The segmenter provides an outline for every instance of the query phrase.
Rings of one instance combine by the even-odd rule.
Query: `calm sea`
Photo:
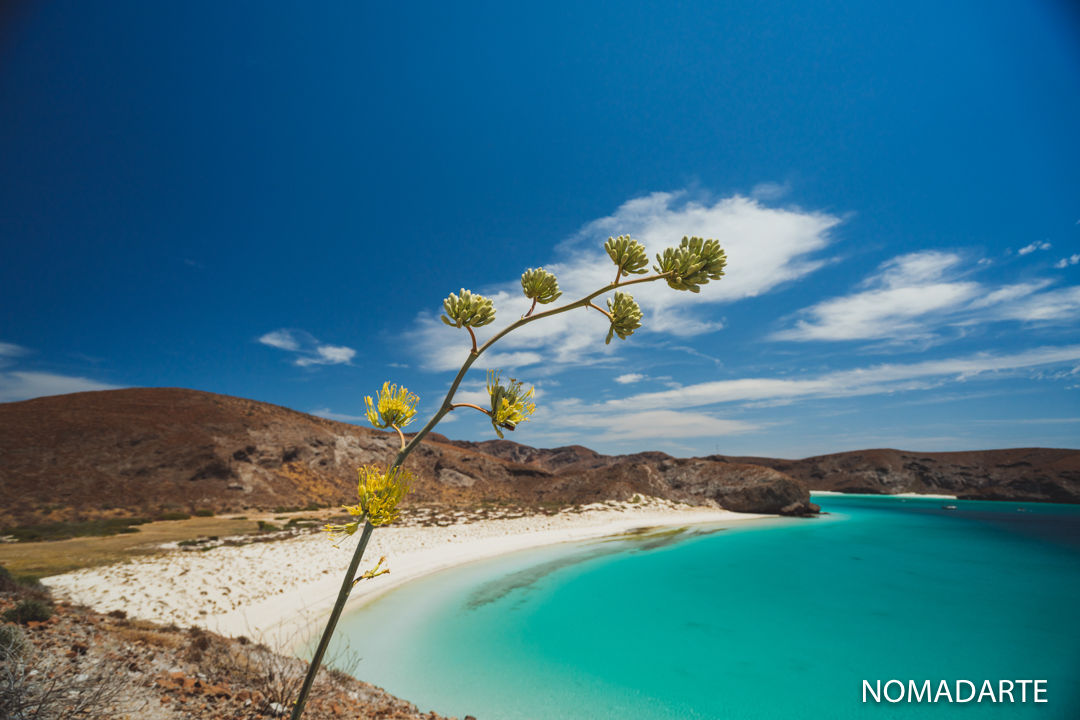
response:
[[[491,720],[738,718],[1027,718],[1080,719],[1080,507],[1071,506],[848,496],[815,498],[829,514],[813,520],[783,519],[740,523],[736,526],[696,526],[679,531],[538,549],[465,566],[416,581],[343,619],[339,631],[363,658],[355,673],[428,711]],[[969,702],[862,702],[862,681],[892,680],[915,683],[969,680],[980,690],[983,680],[1045,680],[1047,703],[1019,703]]]

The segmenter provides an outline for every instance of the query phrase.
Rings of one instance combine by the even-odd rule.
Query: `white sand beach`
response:
[[[138,560],[50,577],[44,581],[57,595],[102,611],[123,610],[131,617],[185,626],[196,625],[230,636],[247,636],[281,650],[290,650],[318,630],[334,602],[358,535],[334,547],[323,532],[275,542],[219,547],[205,552],[177,550]],[[424,575],[473,561],[540,546],[620,534],[638,528],[749,520],[770,516],[730,512],[715,508],[689,506],[647,497],[643,502],[596,504],[551,515],[469,521],[467,513],[458,513],[459,522],[444,526],[393,525],[375,530],[359,572],[372,568],[381,556],[386,556],[391,573],[360,582],[353,591],[347,609],[353,609],[378,595]]]
[[[908,498],[939,499],[957,499],[957,495],[939,494],[899,493],[891,494],[873,495],[876,497]],[[818,496],[839,496],[850,495],[861,496],[857,494],[832,491],[826,491],[812,490],[810,493],[811,497]]]

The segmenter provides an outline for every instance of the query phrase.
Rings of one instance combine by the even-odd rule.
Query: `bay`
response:
[[[342,618],[337,635],[363,656],[355,674],[428,711],[491,720],[738,718],[1080,718],[1080,508],[1072,506],[864,496],[815,497],[828,514],[814,519],[777,519],[675,529],[537,549],[474,563],[419,579]],[[1021,702],[1017,685],[1014,702],[909,702],[863,701],[862,683],[894,680],[938,683],[969,679],[979,690],[985,681],[1032,679],[1045,680],[1047,703]]]

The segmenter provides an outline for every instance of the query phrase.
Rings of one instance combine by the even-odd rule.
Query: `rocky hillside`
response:
[[[327,420],[269,404],[184,389],[144,388],[56,396],[0,405],[0,521],[1,525],[120,516],[153,516],[167,510],[229,512],[355,502],[356,467],[365,464],[384,465],[394,457],[398,446],[396,435]],[[774,470],[703,460],[676,460],[657,452],[610,460],[584,448],[540,452],[509,442],[506,457],[484,452],[489,445],[454,444],[435,434],[411,455],[407,466],[419,477],[408,502],[462,504],[501,502],[527,505],[588,503],[606,499],[626,500],[638,493],[701,504],[713,502],[740,511],[805,513],[809,499],[806,485]],[[530,451],[549,459],[538,463]]]
[[[758,457],[712,456],[692,461],[703,463],[726,463],[734,467],[754,466],[771,468],[806,484],[810,489],[854,493],[881,494],[915,493],[956,495],[964,499],[1080,503],[1080,450],[1035,448],[963,452],[921,453],[882,449],[849,452],[792,460]],[[455,445],[502,458],[508,458],[558,474],[629,464],[647,463],[659,467],[680,462],[663,453],[652,452],[633,455],[605,456],[580,446],[549,449],[536,449],[504,440],[477,443],[453,441]]]
[[[731,458],[732,461],[768,466],[807,483],[811,489],[855,493],[894,494],[906,492],[958,495],[961,499],[1080,503],[1080,451],[1065,449],[1022,448],[968,452],[920,453],[881,449],[832,454],[792,461],[767,458]]]

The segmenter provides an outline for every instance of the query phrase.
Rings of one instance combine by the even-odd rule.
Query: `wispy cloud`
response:
[[[0,357],[19,357],[29,354],[30,351],[16,344],[0,342]]]
[[[48,396],[82,392],[118,389],[121,387],[78,376],[70,376],[47,372],[11,370],[0,372],[0,402],[13,402]],[[14,359],[31,355],[31,350],[13,343],[0,342],[0,369],[17,366],[18,361]]]
[[[1055,262],[1054,268],[1061,269],[1080,263],[1080,254],[1074,254],[1067,258],[1063,258],[1056,263]]]
[[[631,384],[636,383],[648,377],[645,375],[634,373],[629,373],[614,378],[615,382],[622,384]]]
[[[579,442],[585,430],[590,442],[614,442],[647,439],[651,440],[730,436],[748,433],[760,429],[760,425],[734,420],[719,418],[707,413],[657,409],[638,412],[613,413],[600,411],[588,412],[558,412],[557,430],[535,430],[530,427],[530,437],[559,442]],[[567,427],[579,430],[568,431]]]
[[[829,231],[842,221],[837,217],[822,213],[768,207],[751,198],[736,196],[716,201],[688,200],[686,193],[657,193],[627,202],[612,215],[589,223],[559,247],[557,260],[543,266],[557,275],[565,299],[581,298],[614,280],[613,265],[601,247],[608,237],[627,233],[642,242],[652,255],[690,235],[720,239],[731,263],[739,269],[697,294],[673,291],[661,282],[630,288],[645,315],[641,333],[661,333],[682,338],[719,330],[724,324],[715,314],[715,306],[763,294],[784,283],[804,277],[825,264],[812,256],[829,245]],[[590,365],[607,361],[618,344],[604,345],[608,322],[599,312],[580,310],[528,325],[501,340],[500,349],[517,367],[544,363],[547,372],[574,365]],[[468,337],[460,337],[457,348],[447,349],[453,338],[435,313],[420,314],[411,337],[425,369],[441,371],[458,368],[468,355]],[[488,338],[530,309],[516,278],[485,288],[470,288],[493,299],[499,318],[489,329]]]
[[[0,372],[0,402],[9,402],[25,400],[40,397],[83,392],[119,389],[119,386],[99,382],[88,378],[67,376],[44,372],[14,371],[12,372]]]
[[[1044,347],[1010,355],[979,354],[967,357],[935,360],[909,364],[886,364],[828,373],[805,379],[751,378],[701,383],[666,391],[639,394],[602,403],[592,409],[631,412],[652,409],[700,407],[725,403],[789,402],[802,399],[827,398],[878,394],[937,387],[947,382],[961,382],[986,374],[1014,373],[1030,368],[1080,360],[1080,344],[1060,347]]]
[[[348,423],[367,422],[366,416],[356,416],[337,413],[332,412],[330,408],[323,408],[309,411],[309,414],[331,420]]]
[[[1018,252],[1019,255],[1026,255],[1039,250],[1049,250],[1052,246],[1049,242],[1041,241],[1036,241],[1022,248]]]
[[[851,294],[823,301],[799,312],[794,326],[771,334],[773,340],[808,341],[886,340],[894,343],[932,340],[943,326],[959,328],[982,323],[1009,320],[1048,322],[1074,318],[1080,308],[1077,288],[1047,291],[1053,280],[1039,280],[1000,286],[990,286],[967,278],[969,269],[961,255],[937,251],[922,251],[897,257],[885,263]]]
[[[356,355],[356,351],[352,348],[321,343],[308,333],[299,330],[289,329],[278,329],[262,336],[257,340],[262,344],[299,355],[293,361],[296,366],[307,367],[314,365],[329,365],[348,364]]]

